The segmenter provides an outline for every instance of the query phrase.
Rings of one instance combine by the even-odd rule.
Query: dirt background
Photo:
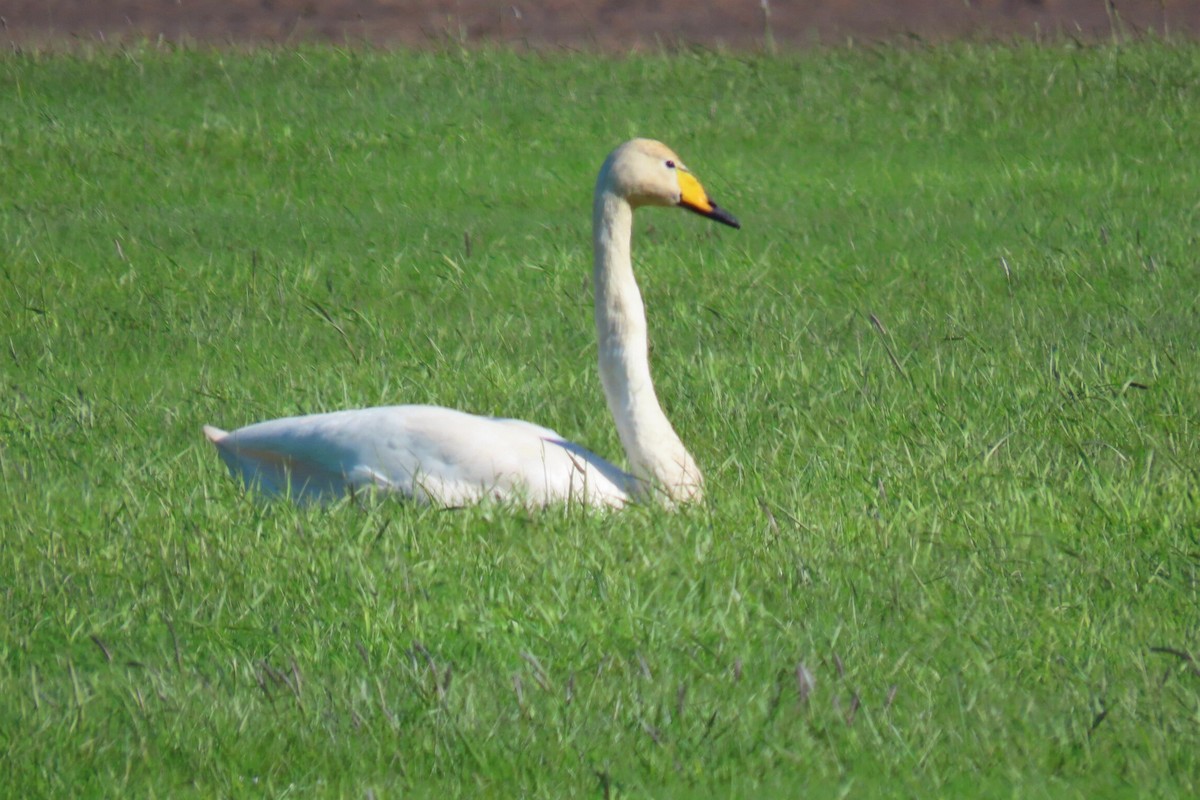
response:
[[[13,47],[94,42],[122,42],[143,38],[224,44],[327,41],[342,44],[434,46],[448,42],[497,43],[512,46],[630,49],[683,44],[761,49],[770,38],[781,47],[856,40],[943,39],[951,37],[1004,38],[1016,36],[1068,37],[1089,40],[1151,32],[1200,38],[1200,0],[540,0],[161,0],[0,0],[0,40]]]

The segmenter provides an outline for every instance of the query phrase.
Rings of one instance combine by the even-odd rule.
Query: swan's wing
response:
[[[431,406],[394,406],[279,419],[248,426],[228,434],[209,427],[205,431],[234,475],[270,494],[286,494],[299,499],[332,499],[361,486],[391,491],[444,505],[469,503],[488,497],[516,499],[534,505],[574,498],[590,504],[620,505],[628,498],[634,480],[610,463],[563,439],[547,428],[514,420],[499,420]]]
[[[556,436],[545,439],[546,443],[560,449],[574,467],[573,471],[560,473],[567,476],[569,483],[564,492],[576,497],[582,492],[586,497],[596,491],[603,493],[610,493],[621,498],[620,503],[605,503],[611,505],[621,505],[630,500],[638,497],[643,493],[640,483],[636,478],[605,459],[577,444]]]
[[[631,497],[637,495],[640,490],[639,483],[634,477],[610,462],[578,444],[567,440],[554,430],[518,419],[491,417],[490,421],[510,426],[517,431],[522,431],[536,436],[543,441],[560,449],[576,467],[575,473],[571,476],[576,479],[586,478],[590,475],[621,489],[623,493]]]

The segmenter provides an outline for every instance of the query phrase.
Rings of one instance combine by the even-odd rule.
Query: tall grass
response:
[[[423,54],[315,49],[232,52],[138,48],[90,55],[7,54],[0,61],[0,749],[10,795],[248,795],[745,796],[760,794],[1076,797],[1195,793],[1200,772],[1200,417],[1200,168],[1200,48],[1145,43],[1117,46],[960,46],[823,50],[771,58],[692,53],[624,58],[469,51]],[[198,433],[205,421],[228,427],[278,415],[387,403],[435,403],[537,421],[614,458],[620,451],[594,372],[589,280],[590,185],[607,150],[634,134],[666,139],[745,226],[738,234],[668,210],[640,214],[635,241],[661,398],[708,477],[709,503],[677,515],[642,507],[617,515],[488,507],[446,512],[394,503],[304,510],[245,498]]]

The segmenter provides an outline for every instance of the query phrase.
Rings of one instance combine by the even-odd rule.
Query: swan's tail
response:
[[[225,431],[210,425],[205,425],[203,428],[203,432],[208,440],[215,445],[220,445],[221,441],[226,438],[229,434]]]
[[[256,489],[268,496],[287,495],[298,501],[330,499],[342,496],[348,488],[360,485],[390,486],[384,478],[373,481],[349,481],[341,470],[329,470],[318,461],[305,458],[304,454],[295,454],[265,446],[248,445],[236,436],[214,426],[204,425],[203,434],[216,448],[221,459],[234,477],[239,477],[247,488]]]

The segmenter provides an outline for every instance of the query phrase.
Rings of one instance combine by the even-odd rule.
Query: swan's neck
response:
[[[671,501],[686,501],[701,498],[702,477],[694,461],[663,412],[653,386],[649,367],[647,329],[643,302],[633,274],[630,253],[633,209],[625,199],[610,191],[598,188],[594,208],[594,286],[600,374],[607,401],[634,475],[653,491],[663,491]]]

